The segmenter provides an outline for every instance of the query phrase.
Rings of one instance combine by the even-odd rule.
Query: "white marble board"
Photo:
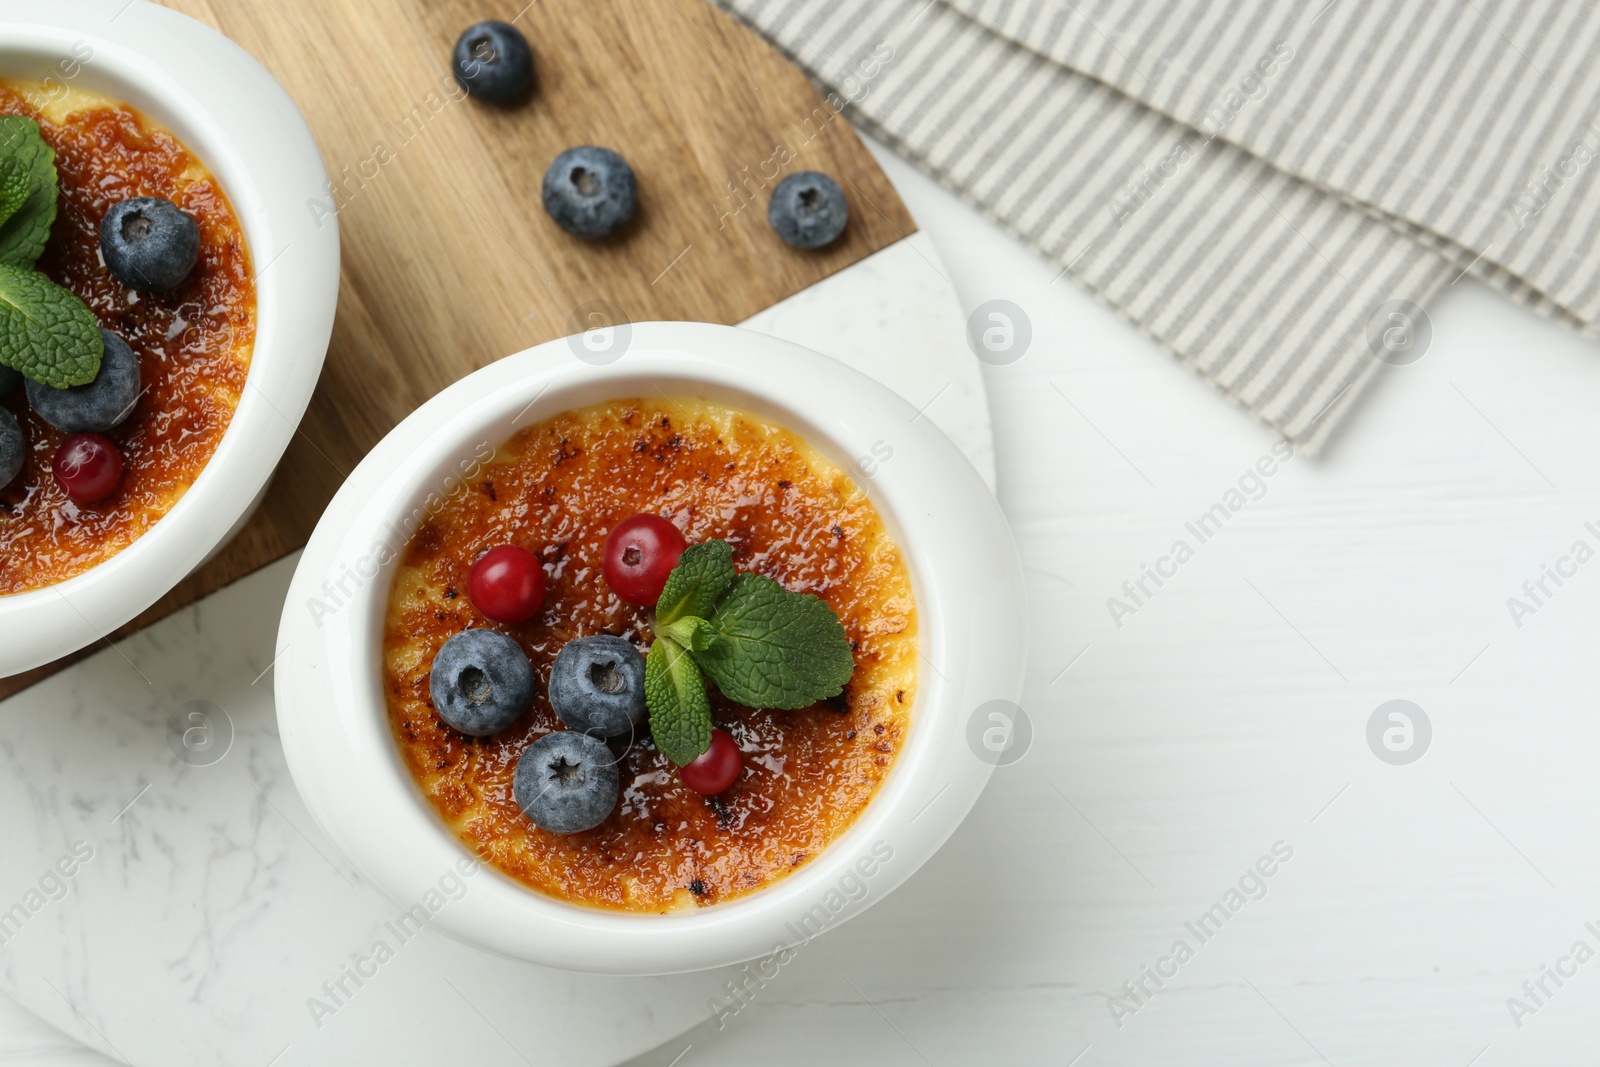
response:
[[[566,1067],[613,1065],[706,1019],[707,1001],[725,978],[720,972],[656,979],[620,979],[573,975],[496,957],[427,929],[403,941],[386,925],[399,911],[346,867],[299,803],[275,734],[270,672],[278,616],[296,557],[278,563],[0,705],[0,937],[0,991],[90,1047],[129,1064],[310,1064],[561,1063]],[[838,356],[895,389],[947,432],[993,485],[993,445],[979,365],[965,346],[961,311],[931,241],[917,233],[753,318],[744,325]],[[194,700],[222,710],[234,736],[223,756],[205,767],[186,764],[171,751],[172,723]],[[359,985],[344,971],[365,956],[365,976]],[[26,917],[4,927],[4,911],[17,904]],[[381,939],[393,955],[380,963],[372,949]]]

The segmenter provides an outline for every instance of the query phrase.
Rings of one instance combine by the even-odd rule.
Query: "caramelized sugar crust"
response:
[[[605,908],[654,913],[731,899],[771,883],[811,859],[850,826],[883,780],[906,738],[916,681],[916,616],[908,568],[874,506],[850,477],[788,430],[738,411],[693,399],[623,400],[562,414],[492,448],[484,442],[467,478],[422,514],[401,559],[388,604],[383,663],[391,727],[407,766],[438,815],[484,860],[526,885],[565,900]],[[515,761],[530,742],[561,725],[545,698],[551,662],[566,641],[599,632],[625,636],[643,651],[651,641],[647,614],[612,595],[602,576],[603,540],[617,522],[641,511],[665,515],[693,542],[723,538],[733,545],[735,567],[823,597],[839,616],[854,648],[856,671],[843,697],[798,712],[743,708],[713,695],[713,716],[745,753],[741,776],[726,793],[708,798],[689,790],[642,730],[611,742],[620,762],[622,797],[609,819],[591,831],[565,836],[548,833],[526,820],[512,797]],[[431,708],[428,680],[432,657],[452,634],[470,626],[491,626],[515,636],[531,659],[537,676],[534,707],[504,734],[473,740],[444,725]],[[493,623],[474,610],[465,593],[469,567],[483,551],[509,541],[542,557],[549,581],[543,614],[517,627]]]

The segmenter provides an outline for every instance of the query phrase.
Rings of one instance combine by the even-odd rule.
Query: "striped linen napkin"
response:
[[[1381,368],[1420,356],[1425,317],[1415,309],[1467,272],[1545,314],[1592,332],[1600,323],[1600,191],[1591,164],[1600,150],[1600,4],[1585,0],[1155,0],[715,0],[776,43],[844,102],[848,116],[1001,223],[1305,451],[1316,451]]]

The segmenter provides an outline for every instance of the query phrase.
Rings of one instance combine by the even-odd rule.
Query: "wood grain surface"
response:
[[[632,321],[673,318],[734,324],[913,232],[916,227],[893,187],[839,113],[799,72],[751,31],[702,0],[539,0],[526,6],[465,0],[166,0],[167,5],[220,29],[259,59],[285,86],[312,126],[336,189],[324,201],[336,212],[344,246],[339,311],[319,388],[258,513],[226,549],[108,641],[133,631],[301,547],[337,486],[384,433],[438,390],[502,356],[576,331],[580,307],[603,299]],[[628,156],[640,183],[640,211],[622,232],[595,244],[570,238],[543,214],[539,189],[545,168],[559,151],[578,144],[603,144]],[[487,17],[516,22],[536,51],[537,87],[526,103],[500,108],[463,97],[450,75],[450,50],[462,29]],[[765,221],[769,188],[786,173],[810,168],[836,175],[851,201],[852,217],[845,235],[827,250],[803,254],[780,243]],[[18,691],[105,644],[0,683],[0,698]]]

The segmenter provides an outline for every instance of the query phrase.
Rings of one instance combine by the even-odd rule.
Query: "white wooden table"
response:
[[[1203,544],[1184,526],[1221,501],[1274,445],[1274,435],[990,224],[891,156],[879,155],[945,258],[967,308],[998,297],[1023,307],[1032,321],[1033,346],[1016,364],[986,369],[997,430],[1001,494],[1029,569],[1034,632],[1026,700],[1035,736],[1025,759],[1002,770],[957,837],[914,880],[842,933],[820,938],[720,1029],[712,1022],[636,1061],[637,1065],[786,1064],[1438,1064],[1588,1064],[1600,1040],[1600,959],[1574,960],[1575,941],[1600,951],[1600,861],[1595,826],[1600,810],[1600,662],[1591,651],[1600,616],[1600,563],[1560,563],[1579,539],[1600,552],[1600,425],[1600,351],[1465,281],[1433,306],[1433,347],[1416,365],[1389,370],[1324,458],[1287,461]],[[1368,719],[1389,700],[1413,701],[1432,726],[1426,753],[1407,765],[1383,761],[1368,744]],[[0,1062],[95,1063],[20,1014],[0,1014]],[[1195,549],[1190,558],[1116,625],[1106,603],[1184,539]],[[1506,603],[1547,565],[1570,571],[1517,626]],[[1545,964],[1571,974],[1538,986]]]

